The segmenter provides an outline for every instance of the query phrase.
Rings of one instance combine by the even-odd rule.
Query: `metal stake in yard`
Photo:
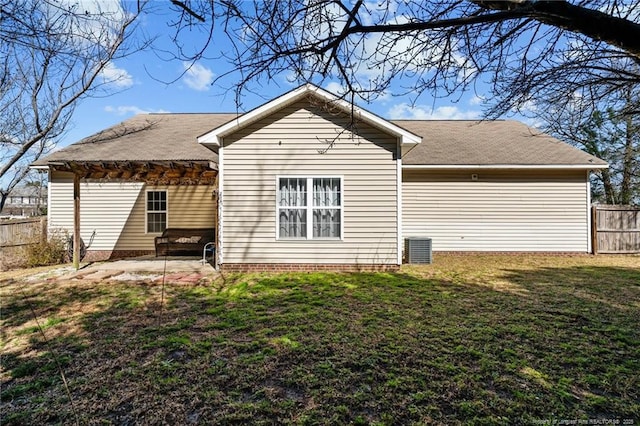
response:
[[[80,236],[80,191],[79,182],[80,178],[78,174],[74,173],[73,183],[74,217],[73,242],[73,265],[76,270],[79,270],[81,237]]]

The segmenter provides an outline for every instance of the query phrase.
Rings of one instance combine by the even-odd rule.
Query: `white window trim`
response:
[[[344,241],[344,217],[345,199],[344,176],[340,175],[315,175],[277,175],[275,181],[275,215],[276,219],[275,224],[275,238],[277,241],[298,242],[313,242],[326,241],[331,242],[340,241]],[[313,179],[340,179],[340,184],[341,202],[339,207],[333,207],[340,210],[340,238],[330,237],[313,238],[313,211],[316,207],[312,205],[308,205],[304,208],[307,210],[307,238],[280,238],[279,233],[280,226],[279,215],[280,207],[278,203],[279,184],[280,178],[307,179],[307,185],[308,191],[307,202],[313,203],[312,191],[313,185]],[[291,208],[299,208],[295,206]]]
[[[148,232],[148,213],[165,213],[165,219],[167,229],[169,226],[169,197],[168,190],[164,189],[153,189],[145,188],[145,234],[149,234],[160,235],[163,233],[161,232]],[[148,198],[149,192],[164,192],[166,201],[166,211],[148,211]]]

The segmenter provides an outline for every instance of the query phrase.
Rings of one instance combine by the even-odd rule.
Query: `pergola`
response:
[[[79,269],[80,255],[80,180],[85,179],[109,181],[114,180],[122,180],[146,183],[152,185],[217,185],[218,170],[215,162],[200,160],[188,161],[113,161],[109,162],[99,161],[65,161],[51,162],[47,165],[53,171],[71,172],[73,176],[73,262],[74,268]]]

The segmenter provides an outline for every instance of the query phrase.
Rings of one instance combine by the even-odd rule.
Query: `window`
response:
[[[146,209],[147,233],[161,233],[167,228],[167,191],[147,191]]]
[[[341,191],[342,179],[338,177],[279,177],[278,182],[278,203],[277,222],[279,239],[331,239],[342,238],[342,196]]]

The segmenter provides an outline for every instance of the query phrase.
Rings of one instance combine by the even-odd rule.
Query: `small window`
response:
[[[162,233],[167,227],[167,191],[147,191],[146,211],[147,231],[149,233]]]
[[[280,177],[278,181],[278,214],[277,222],[278,230],[277,234],[279,239],[339,239],[342,235],[342,196],[341,192],[342,180],[338,177]]]

